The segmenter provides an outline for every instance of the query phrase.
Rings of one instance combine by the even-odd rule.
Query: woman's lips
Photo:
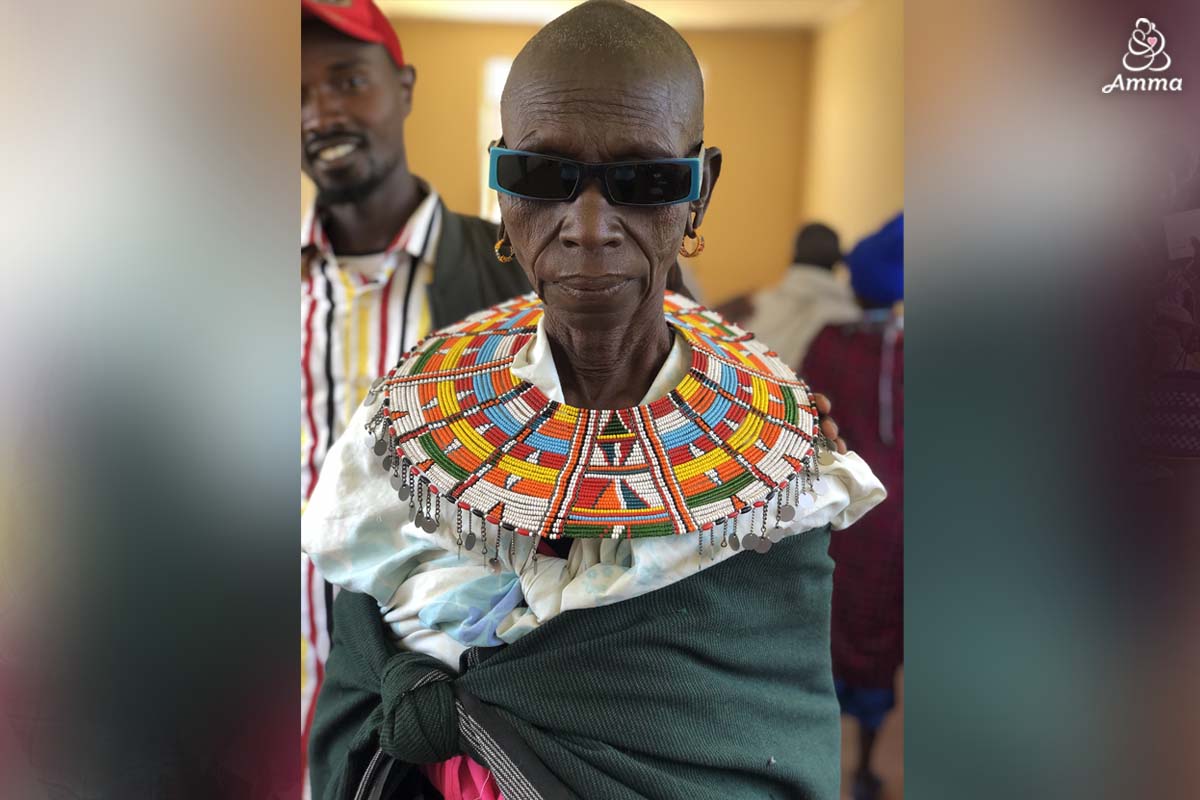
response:
[[[579,298],[596,298],[610,296],[617,292],[633,279],[621,276],[598,276],[594,277],[572,276],[553,282],[566,293]]]

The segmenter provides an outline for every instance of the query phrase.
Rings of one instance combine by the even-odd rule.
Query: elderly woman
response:
[[[820,434],[815,396],[765,345],[668,288],[683,256],[702,248],[699,230],[720,172],[721,153],[703,142],[703,94],[699,67],[682,37],[654,16],[625,3],[596,0],[555,19],[527,44],[514,63],[502,100],[502,138],[491,150],[491,184],[499,193],[504,225],[496,257],[520,260],[535,291],[429,336],[371,391],[349,434],[334,446],[303,521],[303,545],[327,578],[344,589],[335,603],[334,641],[314,724],[310,756],[315,797],[624,798],[836,797],[840,732],[829,657],[830,528],[845,528],[884,497],[881,485],[857,456],[833,451]]]

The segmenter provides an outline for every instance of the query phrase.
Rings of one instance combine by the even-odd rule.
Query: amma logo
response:
[[[1171,57],[1165,50],[1165,37],[1153,22],[1145,18],[1138,18],[1127,44],[1127,51],[1121,63],[1128,72],[1149,72],[1160,73],[1166,71],[1171,65]],[[1103,87],[1102,92],[1107,93],[1114,91],[1182,91],[1182,78],[1152,77],[1127,77],[1119,72],[1111,83]]]

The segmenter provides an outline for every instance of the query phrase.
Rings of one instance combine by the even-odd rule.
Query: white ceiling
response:
[[[712,29],[794,29],[818,27],[840,16],[860,1],[852,0],[634,0],[637,4],[675,27],[687,30]],[[389,16],[468,22],[512,23],[543,25],[578,4],[582,0],[377,0],[379,6]]]

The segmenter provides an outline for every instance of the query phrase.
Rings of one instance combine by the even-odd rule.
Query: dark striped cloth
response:
[[[837,798],[839,782],[840,721],[830,668],[828,629],[832,566],[828,527],[786,538],[765,555],[745,552],[663,589],[609,606],[564,612],[510,646],[466,652],[458,675],[427,655],[397,651],[388,638],[376,602],[365,596],[342,591],[335,602],[334,642],[316,712],[310,752],[313,797],[322,800],[393,795],[376,784],[385,772],[389,787],[412,778],[411,764],[433,762],[464,752],[491,770],[507,800],[598,798],[605,800],[727,800],[731,798]]]
[[[832,626],[832,651],[834,676],[854,688],[893,688],[895,673],[903,659],[903,336],[893,319],[825,328],[814,340],[807,353],[801,372],[813,387],[834,401],[834,414],[850,448],[866,461],[889,493],[886,500],[833,540],[830,553],[835,561]]]

